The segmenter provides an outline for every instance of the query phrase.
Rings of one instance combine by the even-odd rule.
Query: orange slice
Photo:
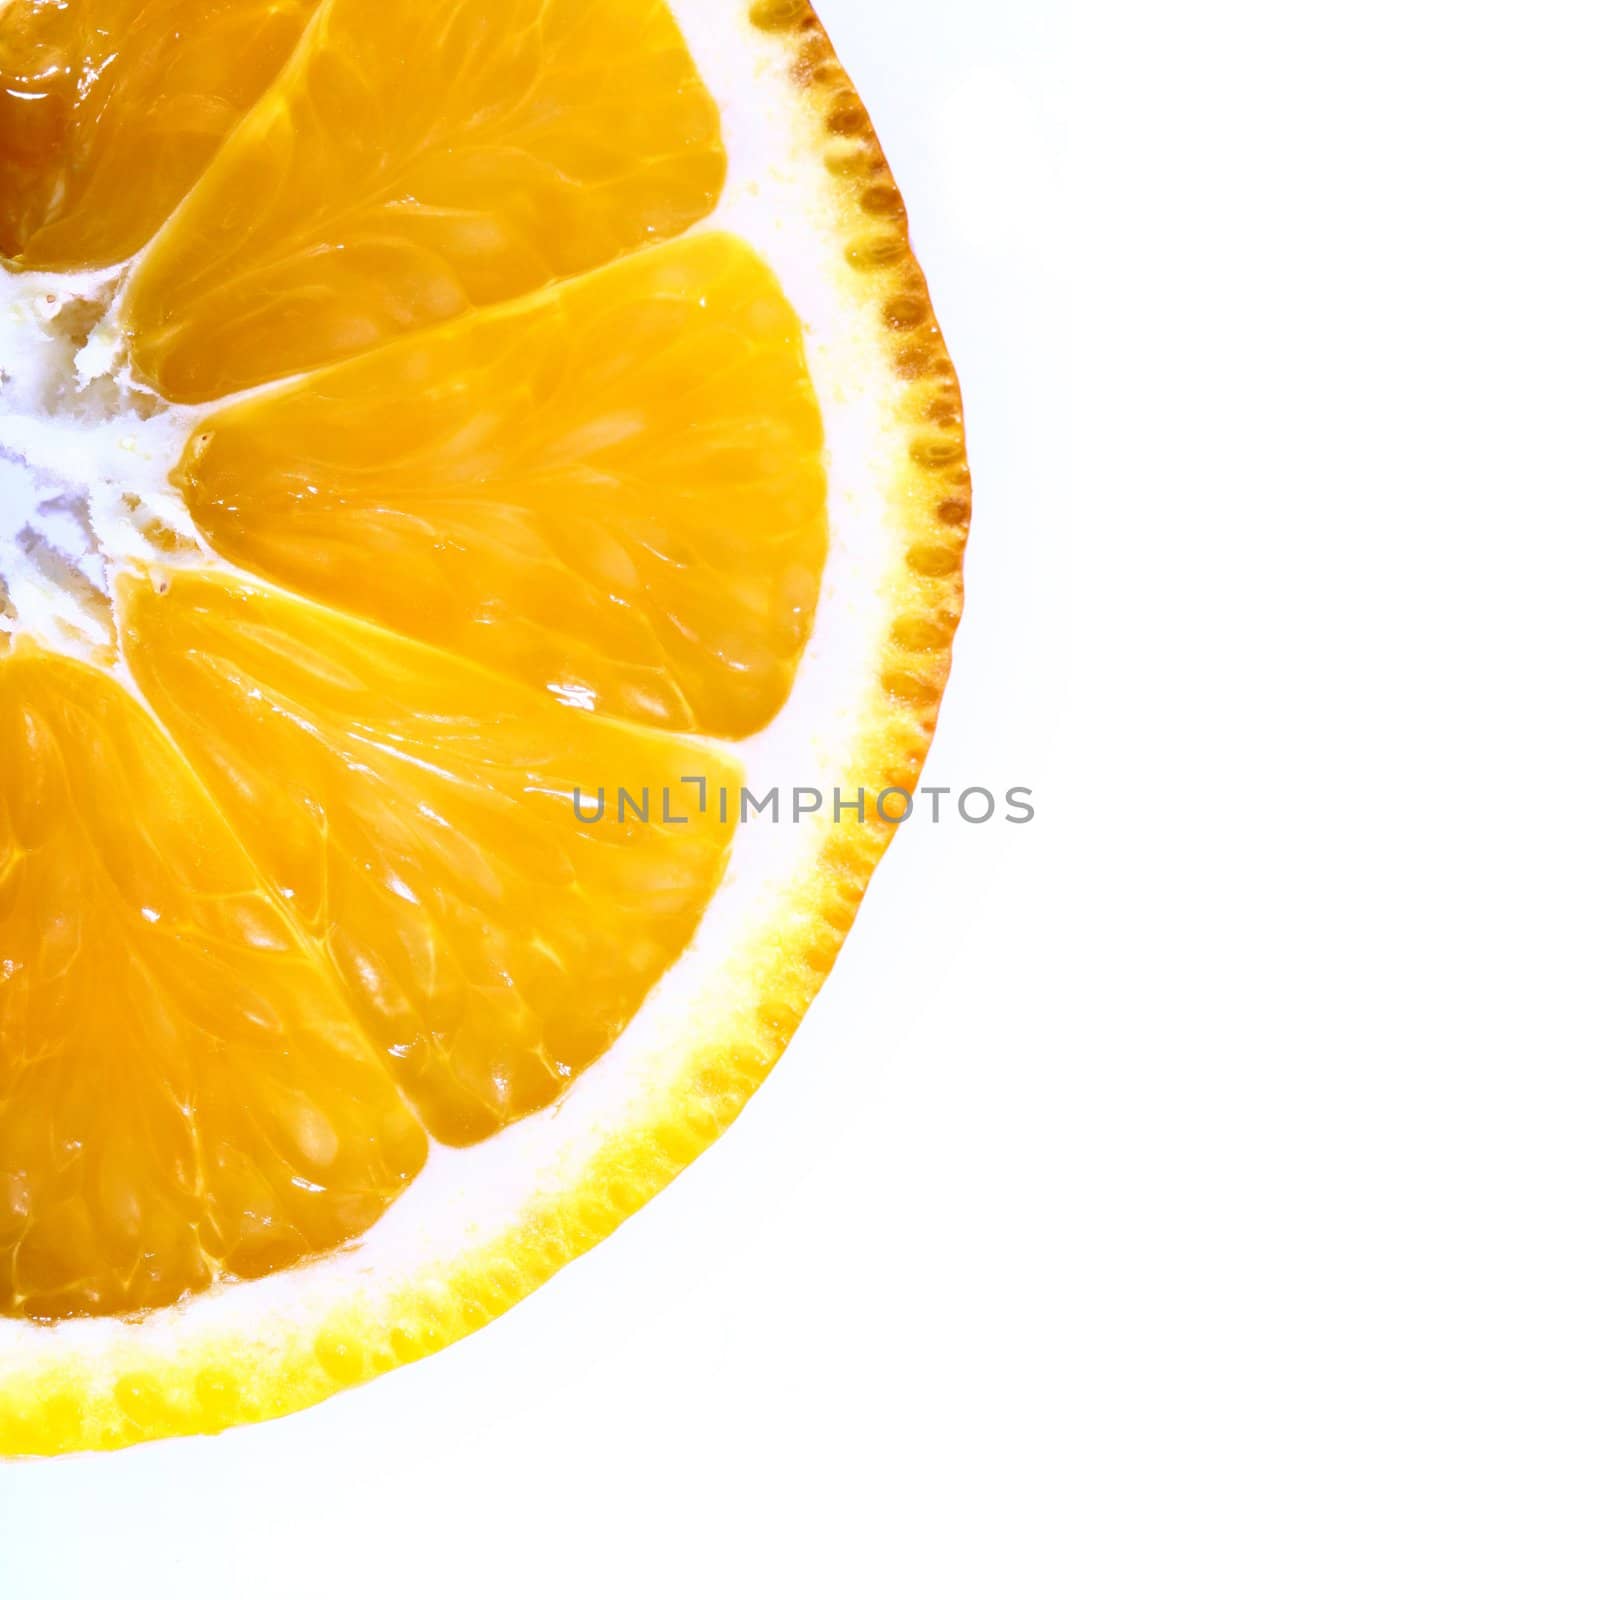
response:
[[[779,0],[12,0],[0,7],[0,975],[0,1453],[103,1447],[283,1413],[459,1338],[601,1238],[724,1130],[781,1052],[832,962],[893,825],[874,797],[917,784],[949,664],[969,503],[959,393],[872,129],[807,5]]]

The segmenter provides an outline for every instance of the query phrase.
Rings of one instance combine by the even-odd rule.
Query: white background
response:
[[[0,1468],[0,1593],[7,1595],[964,1595],[1109,1597],[1592,1596],[1600,1591],[1600,759],[1600,223],[1600,14],[1588,3],[1273,0],[831,0],[824,13],[896,165],[968,398],[980,513],[971,549],[969,619],[929,781],[1035,787],[1041,814],[1030,828],[908,827],[878,879],[839,970],[774,1078],[730,1137],[596,1254],[465,1346],[285,1423],[118,1456]]]

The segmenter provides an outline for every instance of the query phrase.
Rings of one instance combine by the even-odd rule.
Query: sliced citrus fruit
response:
[[[781,1052],[831,963],[893,825],[873,797],[917,782],[949,664],[969,503],[959,394],[872,128],[808,6],[787,0],[82,0],[0,4],[0,959],[0,1453],[103,1447],[283,1413],[427,1352],[476,1327],[601,1238],[725,1129]]]

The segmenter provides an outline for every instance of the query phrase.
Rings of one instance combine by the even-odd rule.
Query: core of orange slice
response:
[[[883,156],[813,14],[794,0],[0,0],[0,990],[0,1453],[106,1446],[281,1413],[458,1338],[604,1235],[723,1130],[782,1050],[835,954],[893,825],[869,797],[916,784],[948,667],[969,505],[959,397]]]

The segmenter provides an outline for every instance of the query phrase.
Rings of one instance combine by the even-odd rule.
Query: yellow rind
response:
[[[534,1203],[520,1221],[382,1298],[353,1298],[319,1323],[257,1337],[235,1331],[172,1354],[118,1349],[112,1361],[68,1351],[31,1354],[0,1373],[0,1454],[14,1456],[102,1450],[282,1416],[442,1348],[489,1322],[597,1243],[665,1186],[727,1129],[776,1063],[830,970],[895,827],[870,817],[864,825],[817,831],[818,847],[727,979],[736,998],[692,1053],[599,1145],[574,1183]],[[751,24],[782,41],[790,63],[790,83],[832,182],[840,241],[859,297],[879,321],[881,358],[894,379],[904,451],[897,487],[899,565],[884,606],[875,681],[863,698],[860,736],[840,780],[845,789],[915,788],[932,738],[962,607],[962,561],[971,508],[960,390],[910,244],[903,204],[866,112],[806,0],[758,0],[749,13]]]

